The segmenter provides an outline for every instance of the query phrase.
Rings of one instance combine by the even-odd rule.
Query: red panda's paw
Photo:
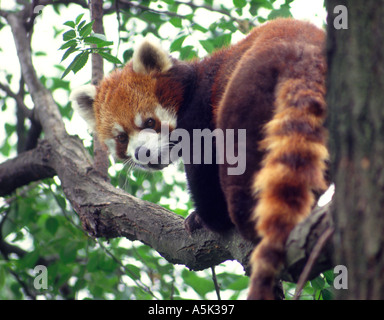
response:
[[[198,211],[194,211],[185,219],[184,223],[186,231],[190,234],[199,229],[204,228],[204,225],[202,221],[197,212]]]

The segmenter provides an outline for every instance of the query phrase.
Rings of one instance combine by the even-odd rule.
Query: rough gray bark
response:
[[[21,153],[18,157],[6,161],[0,164],[0,196],[4,196],[10,194],[16,189],[30,183],[31,182],[40,180],[46,178],[52,177],[56,174],[54,169],[49,164],[49,160],[46,156],[47,152],[46,147],[51,147],[44,144],[39,144],[35,149]]]
[[[108,158],[108,152],[105,146],[101,143],[96,135],[94,135],[94,168],[102,174],[106,180],[109,179],[108,174],[109,159]],[[92,28],[94,32],[100,34],[104,34],[103,19],[103,0],[92,0],[89,5],[90,9],[91,16],[91,20],[94,21]],[[92,84],[97,85],[102,79],[104,75],[104,62],[102,57],[98,54],[92,53],[92,76],[91,80]]]
[[[328,52],[329,68],[328,89],[329,121],[331,141],[332,173],[336,188],[333,213],[335,222],[334,249],[335,262],[348,268],[348,290],[338,290],[338,298],[355,299],[384,299],[384,212],[384,114],[383,110],[384,92],[384,49],[382,45],[384,38],[384,6],[377,1],[346,0],[342,1],[328,0],[327,5],[329,14],[328,19]],[[332,14],[336,5],[343,5],[348,11],[348,20],[347,29],[336,29],[333,23],[338,14]]]

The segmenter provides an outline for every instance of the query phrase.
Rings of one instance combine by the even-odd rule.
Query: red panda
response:
[[[220,162],[216,160],[217,154],[229,148],[228,139],[224,134],[225,143],[214,139],[212,151],[214,162],[204,163],[205,150],[191,161],[187,162],[183,149],[181,155],[184,160],[188,184],[196,209],[184,222],[189,233],[202,226],[217,232],[224,232],[235,226],[244,238],[256,241],[261,238],[250,258],[252,270],[248,299],[273,299],[275,280],[284,261],[284,244],[292,228],[309,214],[315,202],[315,192],[326,190],[325,172],[328,153],[326,146],[326,131],[323,124],[326,116],[325,89],[326,64],[324,54],[325,33],[311,24],[291,19],[275,19],[256,28],[243,40],[236,44],[220,50],[200,61],[183,62],[173,58],[157,45],[145,40],[135,51],[132,60],[123,69],[114,71],[96,87],[90,86],[75,90],[71,96],[74,106],[87,121],[90,127],[109,148],[113,155],[123,160],[133,161],[138,167],[148,170],[158,170],[169,164],[158,160],[178,146],[178,141],[171,142],[163,137],[181,128],[192,137],[195,130],[218,130],[235,132],[231,141],[238,152],[237,156],[244,156],[246,164],[243,174],[229,174],[229,169],[233,167],[233,162],[226,158]],[[246,139],[240,139],[239,129],[244,129]],[[198,142],[191,139],[189,147]],[[147,161],[141,161],[144,155]]]

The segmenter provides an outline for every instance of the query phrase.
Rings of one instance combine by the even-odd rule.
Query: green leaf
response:
[[[104,271],[108,273],[112,273],[118,266],[117,262],[116,262],[112,259],[109,257],[103,257],[105,258],[100,260],[99,265],[100,270]]]
[[[38,51],[34,53],[36,57],[37,56],[47,56],[47,53],[42,51]]]
[[[192,29],[195,30],[205,33],[209,30],[200,25],[196,23],[195,22],[192,26]]]
[[[68,49],[64,54],[61,60],[61,62],[65,60],[69,55],[76,51],[77,51],[77,50],[76,46],[73,46],[69,48]]]
[[[319,276],[314,279],[310,281],[313,288],[318,289],[316,290],[320,290],[324,288],[325,283],[324,279],[320,276]]]
[[[190,45],[189,45],[180,49],[180,59],[183,60],[188,60],[193,58],[197,56],[195,50],[194,52],[194,47]]]
[[[100,39],[100,40],[107,41],[108,41],[105,35],[100,33],[94,33],[93,36]]]
[[[234,3],[235,7],[239,8],[243,8],[247,5],[247,1],[245,0],[233,0],[233,5]]]
[[[8,157],[9,156],[11,151],[11,147],[9,143],[7,142],[6,141],[0,149],[0,153],[6,157]]]
[[[73,71],[75,73],[76,73],[85,65],[87,61],[89,56],[89,52],[87,51],[85,51],[78,54],[71,63],[66,69],[63,74],[61,78],[62,79],[71,71]]]
[[[115,64],[122,64],[122,62],[116,57],[106,52],[100,51],[99,50],[98,54],[108,61]]]
[[[104,40],[99,38],[99,37],[94,36],[90,36],[85,38],[84,37],[84,42],[88,44],[96,44],[98,48],[103,47],[109,46],[114,44],[112,43],[114,42]]]
[[[18,224],[16,218],[17,220],[18,214],[19,214],[17,209],[13,206],[14,207],[11,207],[6,219],[2,222],[2,230],[1,234],[3,238],[4,238],[11,233],[13,233],[17,234],[21,227]],[[8,144],[9,143],[5,143],[3,147],[0,148],[0,150],[4,155],[8,155],[7,154],[4,149],[6,145],[10,148]]]
[[[256,16],[258,11],[260,7],[261,6],[257,3],[251,1],[250,6],[249,12],[252,16]]]
[[[163,22],[161,15],[149,11],[145,11],[140,15],[142,19],[143,20],[152,23],[158,24]]]
[[[290,7],[285,5],[282,5],[279,9],[275,10],[272,10],[268,17],[269,20],[274,19],[278,17],[282,17],[286,18],[288,17],[292,17],[292,15],[290,11]]]
[[[132,58],[133,54],[133,49],[129,48],[131,49],[127,49],[123,54],[123,57],[124,61],[128,61]]]
[[[8,83],[10,83],[13,77],[13,75],[12,74],[8,74],[5,76]]]
[[[71,21],[67,21],[63,24],[65,25],[72,28],[75,28],[75,22]]]
[[[63,73],[62,77],[60,78],[63,79],[72,69],[72,67],[71,67],[73,63],[73,60],[72,62],[66,69]]]
[[[64,41],[68,41],[73,39],[76,38],[76,32],[74,30],[70,30],[66,32],[63,35],[63,39]]]
[[[199,277],[195,272],[185,270],[182,272],[182,276],[184,280],[184,282],[194,289],[202,298],[205,298],[205,295],[209,292],[213,291],[214,289],[214,285],[212,281],[213,280],[207,280],[209,279]]]
[[[334,297],[334,293],[329,289],[326,289],[322,290],[322,295],[324,300],[332,300]]]
[[[54,217],[50,217],[46,220],[45,225],[46,229],[53,235],[57,232],[59,225],[58,219]]]
[[[4,268],[1,264],[0,267],[0,287],[3,288],[5,284],[6,275],[5,268],[5,266]]]
[[[78,31],[79,30],[83,27],[86,22],[84,19],[82,22],[81,20],[81,22],[77,27]]]
[[[174,27],[178,28],[182,28],[182,19],[177,17],[174,17],[169,20],[169,21]]]
[[[88,60],[89,55],[89,51],[84,51],[78,55],[78,58],[76,62],[72,68],[72,70],[75,74],[76,73],[84,67]]]
[[[221,48],[230,45],[231,41],[231,37],[232,37],[231,33],[227,33],[217,37],[214,40],[214,44],[215,48]]]
[[[86,37],[90,35],[92,31],[92,28],[94,21],[91,21],[91,22],[87,24],[80,28],[79,29],[79,34],[82,38]]]
[[[66,202],[65,198],[61,195],[56,195],[56,200],[61,209],[66,210]],[[62,84],[62,81],[59,82]]]
[[[66,49],[70,47],[74,47],[77,46],[77,41],[75,40],[71,40],[67,42],[62,45],[59,49],[60,50]]]
[[[208,53],[210,54],[211,53],[214,51],[215,47],[211,40],[201,40],[199,41],[200,43],[207,52]]]
[[[39,254],[40,254],[38,250],[36,250],[26,254],[21,260],[20,258],[20,263],[22,268],[31,268],[35,267],[36,263],[37,262],[39,258]]]
[[[179,38],[172,42],[171,47],[170,45],[170,50],[171,52],[178,51],[181,49],[182,45],[182,44],[186,38],[187,36],[185,35],[180,37]]]
[[[334,270],[330,270],[323,272],[323,274],[327,283],[330,285],[333,285],[333,283],[335,275],[333,271]]]
[[[87,264],[87,270],[90,272],[95,272],[98,268],[99,263],[100,259],[100,255],[99,252],[92,252],[89,257]]]
[[[248,277],[240,276],[240,277],[228,286],[228,289],[240,291],[240,290],[244,290],[247,288],[248,288],[249,283],[249,279]]]
[[[62,247],[60,253],[60,257],[61,259],[64,264],[73,262],[76,260],[77,252],[78,249],[76,243],[68,242],[66,246]]]
[[[75,24],[78,25],[79,24],[81,20],[84,15],[84,13],[83,13],[79,15],[78,15],[75,20]]]
[[[7,136],[10,136],[14,131],[15,133],[16,128],[15,126],[8,123],[5,123],[4,128],[6,132]]]
[[[141,275],[141,269],[138,267],[132,264],[127,264],[123,267],[125,267],[126,273],[130,278],[135,279],[135,280],[140,279]]]

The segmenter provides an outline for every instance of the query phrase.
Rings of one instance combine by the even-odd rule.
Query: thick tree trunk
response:
[[[334,243],[334,259],[337,264],[345,265],[348,274],[347,281],[348,289],[338,289],[338,298],[349,299],[384,299],[384,192],[384,51],[384,18],[384,6],[382,1],[372,0],[347,0],[341,1],[329,0],[327,4],[328,12],[328,60],[329,68],[328,91],[330,142],[332,158],[332,177],[336,187],[333,210],[335,226]],[[333,13],[336,5],[343,5],[348,11],[347,21],[343,21],[345,29],[338,29],[341,12]]]
[[[107,180],[109,179],[108,174],[109,159],[108,158],[108,152],[105,145],[101,143],[96,135],[94,135],[94,168]],[[93,28],[93,32],[100,34],[104,34],[103,19],[103,0],[91,0],[89,6],[90,6],[91,20],[94,21]],[[104,75],[104,67],[103,58],[99,54],[93,53],[92,56],[92,84],[97,85],[102,79]]]

